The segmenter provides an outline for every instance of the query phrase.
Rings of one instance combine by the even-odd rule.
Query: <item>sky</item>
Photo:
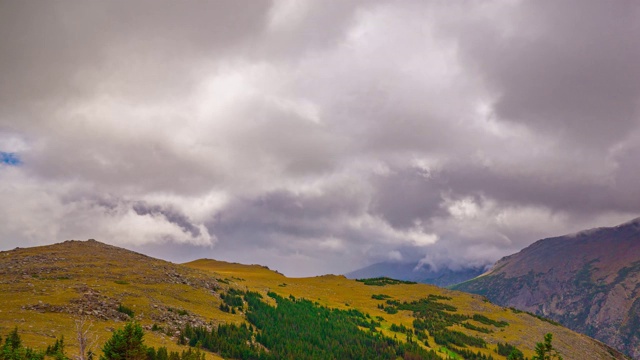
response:
[[[594,227],[615,225],[640,216],[640,3],[636,1],[345,1],[341,0],[207,1],[0,1],[0,250],[90,238],[176,262],[205,258],[263,264],[293,277],[346,272],[377,262],[419,262],[420,266],[455,269],[487,265],[540,239]]]

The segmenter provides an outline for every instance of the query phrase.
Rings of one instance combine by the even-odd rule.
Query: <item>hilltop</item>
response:
[[[551,318],[570,328],[594,337],[630,355],[636,359],[640,359],[640,272],[640,218],[615,227],[593,229],[569,235],[540,240],[516,254],[501,259],[484,275],[453,287],[456,289],[483,295],[498,304],[528,311]]]
[[[124,249],[89,240],[85,241],[70,241],[48,246],[24,248],[0,252],[0,291],[3,295],[3,300],[0,304],[0,334],[5,335],[17,325],[24,341],[34,347],[42,348],[51,344],[53,338],[63,335],[68,339],[74,339],[74,321],[85,317],[94,324],[92,331],[103,342],[108,339],[112,330],[122,326],[131,317],[118,309],[120,305],[132,310],[136,319],[149,331],[154,324],[162,325],[164,332],[147,332],[146,343],[155,346],[165,346],[173,350],[180,350],[174,339],[184,323],[203,324],[214,319],[209,312],[220,285],[211,276],[186,267],[153,258]],[[69,343],[71,354],[76,351],[74,343]],[[216,320],[225,321],[224,317],[214,316]]]
[[[505,359],[495,351],[506,343],[530,357],[533,349],[546,333],[553,333],[554,345],[567,359],[624,359],[623,355],[595,340],[534,316],[491,304],[482,297],[422,284],[412,284],[382,279],[366,283],[334,275],[305,278],[288,278],[261,265],[244,265],[205,259],[179,265],[94,241],[68,241],[54,245],[0,252],[0,290],[4,297],[0,305],[0,334],[5,335],[17,326],[25,343],[33,347],[43,348],[52,343],[54,338],[64,334],[70,354],[74,354],[74,320],[83,317],[94,324],[92,330],[104,342],[112,332],[133,318],[146,330],[146,344],[153,346],[165,346],[171,350],[181,350],[200,342],[205,349],[218,349],[206,355],[211,359],[226,357],[246,358],[242,354],[256,353],[266,359],[275,357],[320,358],[331,349],[348,353],[376,351],[390,358],[441,358],[452,357]],[[201,332],[218,328],[218,338]],[[326,334],[315,340],[326,345],[317,346],[312,343],[313,335]],[[348,345],[331,346],[343,342]]]

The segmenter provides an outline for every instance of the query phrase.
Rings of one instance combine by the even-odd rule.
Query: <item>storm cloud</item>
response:
[[[279,0],[178,3],[170,1],[102,2],[52,2],[4,1],[0,3],[0,213],[0,246],[5,249],[90,237],[178,262],[204,257],[267,265],[291,275],[342,273],[379,261],[417,261],[437,267],[485,266],[543,237],[620,223],[640,215],[640,6],[636,2],[568,1],[303,1]]]

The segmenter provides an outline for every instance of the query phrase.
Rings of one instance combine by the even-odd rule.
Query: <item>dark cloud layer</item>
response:
[[[484,24],[461,36],[464,49],[469,52],[468,59],[479,66],[479,70],[498,94],[495,106],[496,115],[507,121],[521,122],[546,133],[560,135],[562,140],[569,140],[585,147],[599,146],[605,148],[616,143],[637,126],[638,99],[640,94],[640,46],[638,21],[639,11],[637,4],[625,0],[615,6],[599,1],[586,1],[577,6],[573,1],[544,1],[540,2],[525,2],[513,13],[521,31],[498,29]]]
[[[177,225],[185,232],[193,237],[197,237],[201,235],[200,229],[189,221],[189,219],[183,214],[171,208],[164,208],[158,205],[150,206],[141,202],[133,204],[132,208],[138,216],[145,216],[149,215],[154,216],[162,216],[168,222]]]
[[[45,2],[5,1],[0,3],[0,191],[0,243],[2,248],[49,243],[69,239],[94,238],[176,261],[205,257],[264,264],[294,276],[345,272],[377,261],[420,261],[434,267],[484,266],[543,237],[622,222],[640,214],[640,101],[640,6],[634,1],[508,1],[457,2],[307,1],[266,1],[221,1],[183,4],[169,1],[102,2]]]

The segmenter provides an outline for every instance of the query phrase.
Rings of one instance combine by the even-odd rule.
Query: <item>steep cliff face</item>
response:
[[[615,227],[594,229],[570,235],[540,240],[516,254],[504,258],[497,262],[491,270],[481,276],[456,286],[455,289],[483,295],[498,304],[532,312],[555,320],[570,328],[598,339],[630,355],[636,359],[640,359],[640,218]]]

